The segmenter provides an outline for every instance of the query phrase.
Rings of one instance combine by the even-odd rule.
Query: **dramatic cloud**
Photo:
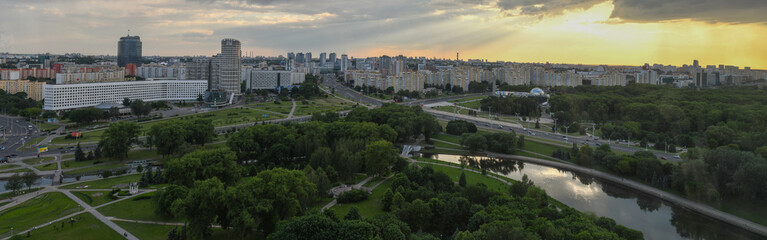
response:
[[[618,18],[629,21],[646,22],[681,19],[689,19],[710,22],[740,23],[763,22],[767,22],[767,0],[613,0],[615,7],[611,17]]]
[[[560,15],[566,10],[572,10],[589,8],[599,3],[605,2],[607,0],[498,0],[497,5],[501,10],[501,11],[510,15]]]

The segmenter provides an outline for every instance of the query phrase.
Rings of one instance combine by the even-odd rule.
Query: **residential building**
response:
[[[45,98],[43,90],[44,86],[46,86],[46,82],[42,81],[16,80],[0,80],[0,89],[4,90],[7,94],[14,94],[20,92],[24,92],[28,95],[26,97],[39,101]]]
[[[245,80],[246,88],[251,90],[256,89],[278,89],[282,87],[287,87],[297,85],[304,82],[305,77],[305,73],[300,73],[288,71],[262,71],[254,70],[250,72],[249,77]]]
[[[229,93],[240,94],[241,87],[240,83],[241,75],[241,42],[235,39],[223,39],[221,42],[221,53],[216,57],[218,68],[218,74],[217,78],[213,78],[214,84],[211,85],[211,90],[220,90]]]

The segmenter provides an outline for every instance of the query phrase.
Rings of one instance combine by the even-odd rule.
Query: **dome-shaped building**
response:
[[[545,93],[542,89],[535,87],[537,88],[533,88],[530,92],[531,95],[540,96],[540,95],[544,95]]]

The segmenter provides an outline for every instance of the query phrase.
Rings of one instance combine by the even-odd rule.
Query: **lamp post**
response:
[[[569,128],[570,126],[568,125],[564,127],[566,128],[566,131],[565,137],[566,143],[568,143],[569,137],[568,138]]]

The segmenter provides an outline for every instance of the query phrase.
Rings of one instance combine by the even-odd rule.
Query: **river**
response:
[[[670,239],[725,239],[729,240],[746,239],[767,239],[751,232],[703,215],[696,213],[649,195],[608,181],[604,181],[587,175],[545,166],[508,159],[490,159],[482,157],[476,157],[466,158],[458,155],[437,154],[426,157],[459,164],[463,162],[515,180],[521,180],[525,174],[537,186],[543,189],[553,198],[575,209],[614,219],[619,224],[643,232],[645,239],[653,240]]]

